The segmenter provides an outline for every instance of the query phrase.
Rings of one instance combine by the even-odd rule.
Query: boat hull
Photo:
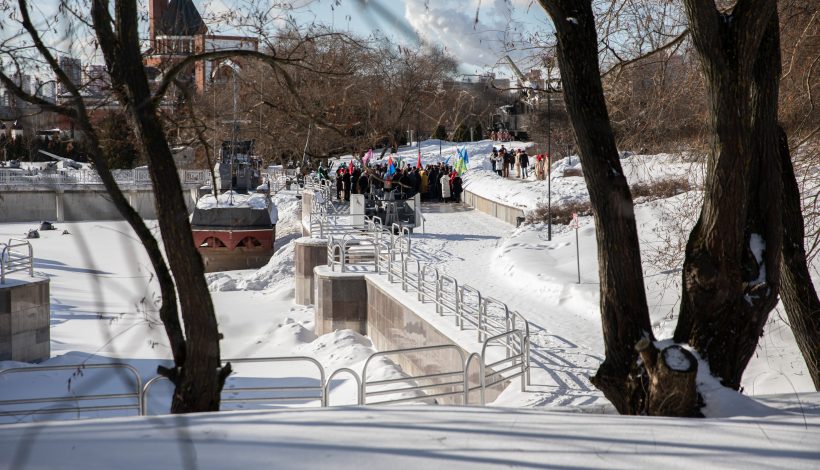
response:
[[[233,229],[193,228],[192,232],[195,244],[202,258],[205,268],[205,272],[211,272],[250,269],[257,269],[267,264],[274,252],[275,226],[271,228],[257,229]]]

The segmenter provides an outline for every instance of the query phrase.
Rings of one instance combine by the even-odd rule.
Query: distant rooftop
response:
[[[158,28],[157,34],[173,36],[190,36],[205,33],[207,28],[200,14],[191,0],[171,0],[166,9],[163,13]]]

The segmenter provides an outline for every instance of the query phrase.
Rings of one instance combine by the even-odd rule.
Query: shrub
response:
[[[566,203],[553,205],[551,210],[552,222],[554,224],[568,225],[572,219],[572,214],[576,213],[580,216],[586,216],[591,215],[591,208],[588,201],[574,201]],[[547,223],[549,219],[549,210],[547,205],[539,203],[535,209],[526,213],[525,220],[525,224],[543,223]]]
[[[647,183],[639,183],[631,186],[630,188],[633,200],[642,200],[639,202],[645,202],[672,197],[688,191],[692,189],[688,179],[685,176],[680,178],[670,178],[654,181]]]

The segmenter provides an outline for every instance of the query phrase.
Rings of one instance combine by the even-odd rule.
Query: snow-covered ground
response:
[[[51,358],[40,364],[46,366],[119,362],[135,367],[144,382],[155,375],[157,365],[170,365],[170,348],[158,315],[159,290],[141,245],[125,222],[56,223],[57,231],[40,231],[41,238],[31,240],[35,254],[34,275],[49,277],[51,300]],[[220,350],[224,358],[245,358],[305,356],[319,360],[328,374],[343,366],[360,370],[365,360],[375,351],[369,339],[353,331],[341,330],[318,338],[314,332],[313,307],[296,306],[293,301],[293,241],[300,233],[301,204],[293,191],[279,193],[274,200],[281,216],[277,231],[277,251],[268,264],[261,269],[208,275],[220,330],[224,337]],[[127,390],[120,375],[88,370],[79,372],[75,369],[38,374],[36,381],[29,375],[0,376],[0,400],[92,393],[121,393]],[[284,379],[294,385],[316,385],[319,373],[307,363],[234,364],[236,372],[225,387],[249,386],[248,381],[262,378],[281,386]],[[343,375],[334,380],[331,396],[333,403],[354,403],[357,391],[353,380]],[[170,389],[166,382],[159,382],[149,395],[149,411],[160,414],[170,406]],[[401,371],[387,360],[378,360],[369,365],[369,376],[375,379],[403,377]],[[0,240],[21,236],[38,223],[0,223]],[[67,414],[0,417],[0,424],[21,420],[70,419],[77,415]],[[14,361],[0,361],[0,369],[28,366]],[[302,405],[318,406],[318,400],[305,400]],[[111,416],[90,412],[82,416]],[[113,414],[134,414],[133,410]]]
[[[764,469],[773,468],[816,469],[820,457],[817,401],[800,405],[807,414],[778,414],[766,417],[698,420],[594,415],[526,409],[430,407],[369,407],[235,412],[0,426],[0,461],[15,469],[80,468],[89,470],[167,468],[227,469],[232,468],[319,469],[479,469],[516,468],[547,469],[637,468]],[[797,402],[788,405],[799,411]]]
[[[217,468],[264,465],[284,468],[443,467],[494,467],[512,465],[540,468],[586,468],[661,465],[672,467],[769,468],[815,468],[820,458],[820,395],[811,393],[811,381],[780,310],[775,310],[743,379],[744,392],[757,401],[730,399],[707,411],[708,416],[736,416],[703,420],[657,419],[590,414],[607,410],[605,399],[588,382],[602,358],[595,233],[592,219],[583,217],[578,231],[555,225],[551,241],[542,225],[515,227],[460,205],[424,204],[425,230],[414,233],[413,250],[417,256],[523,314],[532,324],[532,386],[524,394],[511,386],[494,404],[505,408],[390,407],[228,412],[214,415],[114,419],[0,426],[0,467],[21,468],[143,468],[148,465]],[[59,223],[57,232],[41,232],[42,238],[34,241],[37,273],[51,278],[52,310],[52,357],[46,365],[126,361],[146,379],[171,356],[155,309],[159,296],[147,260],[127,224],[115,222]],[[293,192],[278,193],[277,251],[268,265],[258,270],[210,274],[208,279],[223,336],[222,353],[226,358],[305,355],[321,361],[327,373],[344,366],[358,370],[373,350],[370,340],[347,329],[317,338],[313,326],[313,309],[293,304],[293,240],[300,235],[300,203]],[[669,199],[638,203],[636,207],[653,326],[658,337],[668,337],[674,327],[680,273],[676,253],[693,220],[682,208],[698,200],[696,190]],[[466,144],[471,160],[464,186],[482,196],[529,210],[546,200],[546,181],[502,179],[489,172],[490,141]],[[0,400],[62,391],[81,392],[86,385],[100,392],[116,387],[88,372],[79,376],[48,374],[26,381],[0,379]],[[703,169],[674,155],[649,156],[633,155],[621,160],[630,183],[685,176],[696,188]],[[271,381],[315,385],[315,373],[303,364],[268,366],[240,364],[226,388]],[[562,177],[564,167],[578,167],[577,159],[555,163],[552,182],[553,203],[588,199],[582,177]],[[422,163],[453,160],[457,145],[435,141],[425,141],[422,145]],[[332,384],[331,403],[353,403],[355,384],[342,375]],[[159,383],[152,393],[148,408],[159,414],[168,407],[169,388]],[[0,224],[0,239],[21,235],[36,224]],[[400,378],[401,370],[385,360],[371,377]],[[415,165],[417,149],[404,148],[399,156]],[[525,147],[527,143],[506,143],[507,148]],[[520,407],[549,407],[554,413]],[[0,368],[22,365],[6,361]],[[296,405],[317,405],[314,399]]]

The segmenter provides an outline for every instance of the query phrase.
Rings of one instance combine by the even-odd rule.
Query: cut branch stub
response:
[[[692,417],[701,416],[699,409],[699,398],[696,386],[696,380],[698,365],[697,360],[691,352],[678,345],[672,345],[659,351],[653,342],[645,338],[638,342],[635,348],[642,358],[649,380],[645,412],[649,415],[656,416],[669,416]]]

